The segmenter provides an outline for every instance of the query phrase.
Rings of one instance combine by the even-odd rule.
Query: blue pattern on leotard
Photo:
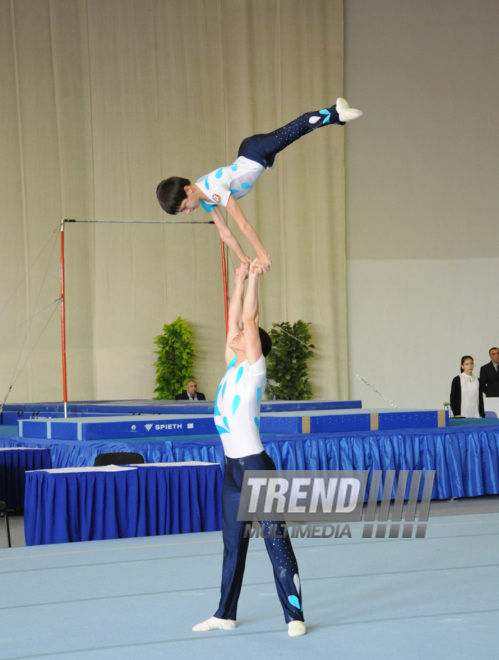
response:
[[[238,408],[240,403],[241,397],[238,395],[236,395],[233,400],[232,405],[232,414],[234,415]]]
[[[219,385],[216,393],[214,407],[214,415],[216,416],[220,416],[221,414],[218,405],[218,397],[221,390],[221,385]],[[222,392],[222,396],[223,398],[223,394]]]
[[[216,204],[212,203],[209,203],[203,200],[200,200],[200,205],[205,211],[209,213],[215,208]]]

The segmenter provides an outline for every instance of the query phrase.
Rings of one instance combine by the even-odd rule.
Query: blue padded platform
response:
[[[92,417],[76,417],[65,419],[55,419],[43,418],[18,420],[19,437],[40,438],[54,440],[90,440],[212,435],[217,433],[212,416],[194,415],[143,415],[137,416]],[[448,412],[435,410],[418,411],[362,410],[327,410],[268,412],[261,414],[260,430],[264,434],[290,434],[379,430],[411,428],[435,428],[449,426]]]
[[[71,402],[67,404],[68,417],[94,417],[153,414],[167,414],[182,415],[187,413],[191,415],[213,415],[214,401],[191,402],[187,401],[153,400],[126,400],[120,401]],[[64,404],[55,402],[25,404],[4,404],[1,423],[5,425],[14,425],[21,419],[35,419],[39,417],[64,418]],[[361,409],[361,400],[338,401],[318,400],[310,401],[263,401],[261,407],[261,412],[270,412],[322,410]]]
[[[65,419],[51,419],[40,417],[36,419],[18,420],[18,432],[20,437],[25,437],[61,440],[76,440],[121,439],[173,436],[208,435],[217,433],[212,416],[190,415],[142,415],[138,416],[76,417]]]

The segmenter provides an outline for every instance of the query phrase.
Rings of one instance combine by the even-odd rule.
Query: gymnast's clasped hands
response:
[[[268,259],[264,260],[258,257],[252,260],[247,256],[247,261],[241,262],[235,273],[235,281],[236,283],[240,280],[245,281],[250,273],[255,273],[259,275],[262,275],[270,271],[271,265],[271,260],[269,256]]]

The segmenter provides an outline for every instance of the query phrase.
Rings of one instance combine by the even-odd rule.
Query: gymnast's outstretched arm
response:
[[[221,239],[239,259],[243,263],[250,263],[251,261],[250,257],[245,254],[239,243],[230,230],[221,212],[216,205],[210,212],[211,217],[218,229]]]
[[[255,250],[256,253],[260,262],[264,268],[264,273],[269,271],[271,264],[271,258],[261,241],[257,233],[245,216],[239,205],[232,195],[230,195],[227,204],[227,211],[235,221],[244,235]]]
[[[230,347],[231,342],[237,334],[241,332],[243,328],[243,312],[244,290],[244,284],[249,272],[249,264],[242,262],[235,273],[235,285],[230,302],[228,314],[228,327],[227,331],[225,355],[227,364],[229,364],[235,354]]]
[[[247,287],[243,305],[242,316],[245,337],[246,355],[249,364],[253,364],[262,356],[262,347],[259,330],[259,311],[258,288],[259,276],[264,273],[264,268],[259,259],[255,259],[250,266]]]

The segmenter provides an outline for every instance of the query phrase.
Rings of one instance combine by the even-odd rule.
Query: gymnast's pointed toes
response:
[[[363,115],[362,111],[357,109],[351,108],[346,100],[341,97],[337,99],[336,108],[340,121],[344,123],[355,120]]]

